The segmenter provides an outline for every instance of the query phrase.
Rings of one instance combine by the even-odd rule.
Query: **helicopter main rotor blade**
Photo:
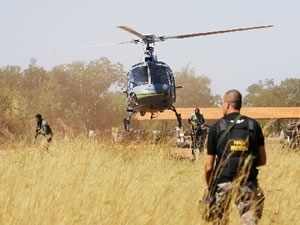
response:
[[[117,27],[130,33],[142,39],[146,38],[145,37],[145,36],[130,28],[126,26],[117,26]]]
[[[199,36],[204,36],[217,34],[224,33],[234,32],[243,31],[249,30],[260,29],[266,28],[273,27],[273,25],[268,25],[264,26],[259,26],[243,28],[239,28],[226,30],[213,31],[209,32],[199,33],[188,34],[172,36],[162,36],[158,38],[162,41],[163,41],[167,39],[176,39],[187,38]]]
[[[131,44],[134,43],[132,44],[137,44],[141,42],[139,39],[134,39],[130,41],[125,41],[117,43],[118,44],[129,44],[127,43]]]

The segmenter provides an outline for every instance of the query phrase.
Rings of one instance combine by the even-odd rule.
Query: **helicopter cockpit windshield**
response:
[[[140,66],[136,67],[129,72],[130,77],[129,80],[130,83],[129,86],[132,87],[143,85],[148,83],[148,73],[147,66]]]
[[[148,76],[150,72],[150,80],[152,84],[160,84],[173,85],[173,74],[170,68],[164,64],[160,64],[156,63],[148,62],[147,65],[140,65],[132,69],[129,73],[129,85],[131,88],[142,85],[148,84],[149,80],[149,78]]]
[[[171,79],[172,73],[170,69],[164,65],[161,65],[153,63],[148,63],[151,76],[151,83],[154,84],[165,84],[170,85],[171,83]]]

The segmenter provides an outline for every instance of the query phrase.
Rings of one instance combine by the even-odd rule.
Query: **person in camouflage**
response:
[[[262,190],[258,185],[258,170],[257,168],[266,164],[266,155],[264,137],[260,126],[257,121],[251,118],[241,115],[240,111],[242,103],[242,96],[238,90],[233,89],[226,92],[222,100],[223,118],[216,122],[211,128],[208,135],[207,153],[204,172],[207,186],[205,188],[205,196],[209,196],[211,213],[207,219],[215,224],[228,224],[230,202],[233,200],[238,209],[243,225],[256,225],[261,217],[265,198]]]
[[[204,131],[203,131],[202,127],[205,123],[205,120],[203,114],[200,113],[200,108],[196,107],[195,110],[188,119],[188,122],[191,126],[191,130],[192,150],[192,154],[195,159],[196,155],[196,149],[198,148],[200,152],[203,150],[205,139]]]

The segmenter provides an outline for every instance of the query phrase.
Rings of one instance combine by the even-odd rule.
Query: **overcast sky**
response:
[[[294,0],[225,0],[214,1],[194,0],[154,0],[150,1],[132,0],[20,0],[1,0],[0,15],[0,26],[1,30],[0,45],[0,68],[9,65],[17,65],[26,69],[32,57],[37,58],[37,65],[49,70],[55,65],[66,64],[76,61],[88,62],[105,56],[113,63],[121,62],[127,70],[142,59],[143,53],[142,46],[130,44],[124,45],[109,45],[137,38],[131,34],[117,28],[118,25],[126,25],[143,34],[170,35],[175,35],[272,24],[273,28],[175,40],[169,40],[156,44],[155,49],[158,59],[167,63],[175,73],[188,65],[195,70],[197,74],[207,76],[212,81],[211,86],[213,93],[222,95],[228,89],[235,88],[245,93],[248,86],[261,80],[272,79],[278,84],[285,78],[300,78],[300,1]]]

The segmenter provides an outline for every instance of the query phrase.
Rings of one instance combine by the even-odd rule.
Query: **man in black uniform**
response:
[[[212,200],[213,204],[211,208],[212,212],[212,220],[218,224],[227,224],[229,215],[228,209],[230,204],[231,198],[233,198],[238,209],[242,220],[242,224],[257,224],[258,220],[262,214],[264,199],[263,191],[259,188],[257,179],[258,171],[257,167],[262,166],[266,164],[266,156],[264,138],[261,128],[257,121],[246,116],[240,115],[240,111],[242,103],[242,97],[239,91],[235,90],[228,90],[225,94],[222,100],[222,107],[224,117],[211,127],[208,136],[207,156],[205,166],[205,177],[207,185],[205,192]]]

